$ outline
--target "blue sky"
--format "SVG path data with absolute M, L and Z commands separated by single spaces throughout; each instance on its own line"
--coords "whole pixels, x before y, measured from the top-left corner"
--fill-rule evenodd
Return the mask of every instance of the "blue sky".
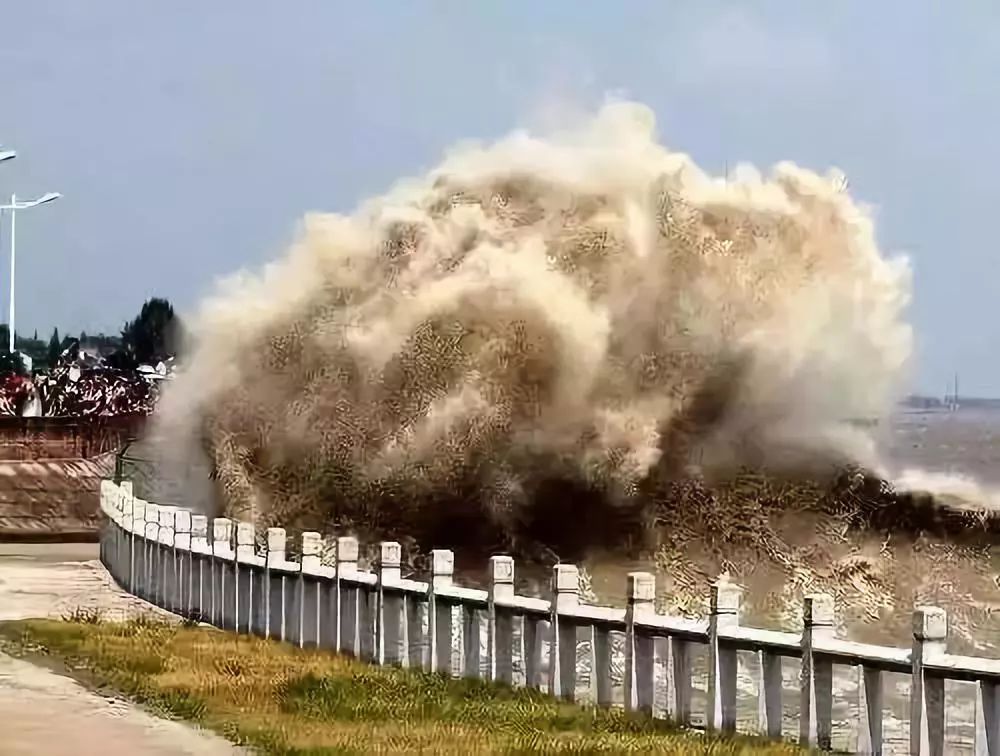
M 151 295 L 167 295 L 184 310 L 196 304 L 218 276 L 278 257 L 307 210 L 349 210 L 360 200 L 434 164 L 447 146 L 459 139 L 493 137 L 542 117 L 553 106 L 594 107 L 608 92 L 635 98 L 655 109 L 662 139 L 713 171 L 743 159 L 765 167 L 785 158 L 821 170 L 835 164 L 848 174 L 854 195 L 876 206 L 882 248 L 909 253 L 915 270 L 912 315 L 918 342 L 914 386 L 940 394 L 956 369 L 965 392 L 1000 395 L 997 305 L 1000 301 L 1000 275 L 994 230 L 1000 207 L 996 168 L 1000 163 L 1000 7 L 994 3 L 866 2 L 810 3 L 770 2 L 371 2 L 227 0 L 138 3 L 133 0 L 40 0 L 3 4 L 0 23 L 0 143 L 19 150 L 19 158 L 0 167 L 0 192 L 27 196 L 57 189 L 65 199 L 18 217 L 18 330 L 115 330 Z

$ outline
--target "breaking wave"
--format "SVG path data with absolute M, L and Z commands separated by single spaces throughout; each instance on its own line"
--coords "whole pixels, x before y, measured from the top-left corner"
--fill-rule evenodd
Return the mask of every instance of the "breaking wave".
M 422 178 L 402 182 L 350 215 L 312 214 L 286 256 L 257 274 L 242 274 L 222 284 L 195 319 L 193 352 L 157 410 L 165 466 L 187 470 L 199 457 L 213 468 L 216 481 L 186 492 L 211 508 L 270 524 L 323 528 L 352 527 L 428 540 L 555 543 L 571 529 L 590 545 L 647 529 L 656 512 L 649 509 L 692 479 L 711 486 L 751 469 L 818 480 L 848 464 L 878 468 L 870 433 L 851 421 L 886 418 L 901 388 L 911 350 L 911 331 L 903 317 L 911 285 L 908 262 L 881 254 L 869 212 L 850 197 L 839 172 L 823 175 L 783 162 L 766 175 L 747 165 L 719 178 L 657 142 L 653 114 L 641 105 L 615 101 L 573 129 L 539 135 L 519 131 L 492 144 L 462 144 Z
M 905 492 L 912 496 L 923 496 L 931 498 L 940 505 L 957 510 L 977 512 L 987 512 L 993 514 L 1000 512 L 1000 490 L 986 486 L 971 476 L 952 473 L 928 471 L 916 468 L 906 468 L 893 480 L 897 490 Z

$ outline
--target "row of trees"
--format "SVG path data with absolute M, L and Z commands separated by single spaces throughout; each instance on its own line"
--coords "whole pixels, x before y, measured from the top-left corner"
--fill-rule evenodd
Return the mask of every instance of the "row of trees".
M 170 302 L 162 298 L 153 298 L 144 303 L 138 315 L 125 325 L 119 335 L 89 335 L 82 331 L 78 337 L 61 334 L 56 327 L 47 341 L 39 338 L 37 330 L 30 339 L 15 334 L 15 350 L 30 357 L 35 368 L 52 368 L 56 363 L 60 355 L 76 340 L 82 348 L 93 348 L 106 355 L 105 360 L 110 366 L 125 370 L 133 370 L 141 364 L 154 364 L 175 356 L 181 350 L 182 328 Z M 10 372 L 16 367 L 14 357 L 5 353 L 0 358 L 0 374 Z M 9 331 L 7 324 L 0 324 L 0 344 L 7 344 Z

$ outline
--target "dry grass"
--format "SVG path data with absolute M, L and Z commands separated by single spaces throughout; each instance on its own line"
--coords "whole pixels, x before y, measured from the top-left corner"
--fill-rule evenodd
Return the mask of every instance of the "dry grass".
M 746 738 L 711 738 L 674 729 L 664 722 L 557 702 L 537 692 L 395 669 L 375 667 L 321 651 L 302 650 L 283 644 L 214 630 L 141 618 L 120 625 L 87 618 L 72 621 L 34 620 L 0 623 L 0 636 L 10 651 L 30 655 L 47 655 L 90 684 L 124 694 L 160 714 L 194 721 L 256 751 L 271 754 L 369 753 L 387 752 L 468 753 L 567 752 L 577 753 L 788 754 L 801 752 L 791 745 Z

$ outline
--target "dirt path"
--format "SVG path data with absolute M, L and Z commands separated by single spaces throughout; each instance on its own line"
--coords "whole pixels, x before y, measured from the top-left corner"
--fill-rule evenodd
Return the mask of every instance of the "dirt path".
M 208 756 L 241 753 L 224 739 L 181 723 L 158 719 L 126 701 L 106 698 L 89 691 L 73 680 L 45 669 L 0 653 L 0 756 L 31 754 L 88 756 L 165 755 L 195 754 Z M 79 545 L 0 545 L 0 620 L 40 617 L 59 617 L 76 608 L 99 608 L 110 618 L 124 618 L 142 612 L 160 611 L 116 588 L 97 560 L 97 544 Z

